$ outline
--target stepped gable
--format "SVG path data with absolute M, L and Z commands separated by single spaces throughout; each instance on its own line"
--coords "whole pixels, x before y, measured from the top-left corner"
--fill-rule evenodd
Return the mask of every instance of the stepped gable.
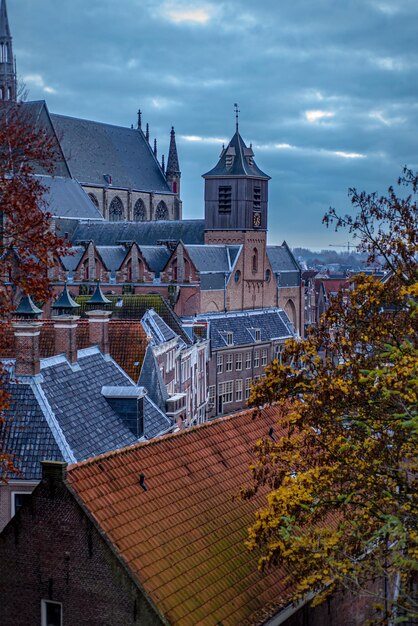
M 151 190 L 157 193 L 172 194 L 159 164 L 153 152 L 143 133 L 140 129 L 134 129 L 61 115 L 51 114 L 52 123 L 59 140 L 72 176 L 82 184 L 103 187 L 108 186 L 104 176 L 108 175 L 112 176 L 112 186 L 139 191 L 146 191 Z
M 141 588 L 148 594 L 164 620 L 174 626 L 211 626 L 221 623 L 225 626 L 260 625 L 287 603 L 288 591 L 285 580 L 285 571 L 280 567 L 261 574 L 257 568 L 258 554 L 247 550 L 244 545 L 248 528 L 254 520 L 254 512 L 265 503 L 266 490 L 262 489 L 251 501 L 235 499 L 241 487 L 250 481 L 249 466 L 253 458 L 251 448 L 258 439 L 267 436 L 272 426 L 278 436 L 284 435 L 277 426 L 278 407 L 269 407 L 256 417 L 252 410 L 218 420 L 149 442 L 111 453 L 69 468 L 66 483 L 81 505 L 95 521 Z M 139 485 L 139 472 L 144 476 L 146 491 Z

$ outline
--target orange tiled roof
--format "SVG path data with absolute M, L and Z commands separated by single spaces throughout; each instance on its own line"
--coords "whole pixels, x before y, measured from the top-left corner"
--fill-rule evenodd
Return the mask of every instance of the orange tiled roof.
M 112 357 L 136 383 L 138 379 L 144 358 L 147 342 L 146 334 L 140 322 L 133 320 L 110 320 L 109 327 L 109 350 Z M 55 355 L 55 339 L 54 328 L 52 320 L 42 320 L 43 324 L 40 333 L 40 354 L 43 359 Z M 2 342 L 0 358 L 15 358 L 15 343 L 12 328 L 8 327 L 2 338 Z M 90 344 L 89 339 L 88 320 L 82 319 L 78 321 L 76 335 L 77 349 L 87 348 Z
M 142 587 L 151 598 L 169 624 L 177 626 L 213 626 L 218 623 L 231 626 L 262 623 L 286 603 L 287 594 L 283 571 L 277 570 L 262 575 L 257 569 L 257 554 L 248 552 L 244 545 L 247 529 L 254 519 L 254 511 L 265 502 L 262 494 L 250 501 L 233 500 L 241 486 L 248 482 L 252 446 L 258 438 L 267 436 L 270 426 L 277 421 L 278 407 L 270 407 L 254 418 L 251 410 L 172 435 L 111 453 L 73 466 L 68 470 L 67 481 L 107 535 Z M 138 483 L 141 472 L 145 475 L 146 492 Z

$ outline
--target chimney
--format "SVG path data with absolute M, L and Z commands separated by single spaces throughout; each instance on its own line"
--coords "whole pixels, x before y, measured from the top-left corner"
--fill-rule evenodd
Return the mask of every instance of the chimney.
M 93 310 L 86 313 L 89 319 L 89 341 L 90 345 L 98 345 L 103 355 L 109 355 L 109 320 L 112 313 L 111 311 L 97 310 Z
M 40 373 L 40 362 L 39 339 L 42 323 L 38 321 L 23 321 L 14 322 L 12 326 L 14 330 L 16 359 L 15 372 L 15 376 L 34 376 Z
M 64 353 L 70 364 L 75 364 L 77 361 L 77 344 L 76 340 L 77 322 L 79 320 L 79 316 L 69 315 L 61 315 L 52 318 L 54 323 L 55 337 L 55 354 L 60 354 Z

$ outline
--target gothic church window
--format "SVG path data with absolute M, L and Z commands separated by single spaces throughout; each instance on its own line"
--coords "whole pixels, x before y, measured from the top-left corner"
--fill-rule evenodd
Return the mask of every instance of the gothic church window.
M 169 215 L 168 214 L 168 209 L 164 201 L 160 201 L 156 209 L 155 218 L 157 220 L 168 220 Z
M 1 45 L 0 52 L 1 62 L 8 62 L 8 45 L 3 43 Z
M 93 193 L 88 193 L 88 195 L 90 199 L 97 208 L 99 208 L 99 203 L 97 198 L 95 194 Z
M 109 221 L 119 221 L 123 220 L 124 212 L 124 207 L 122 202 L 120 198 L 117 196 L 113 198 L 109 207 Z
M 145 205 L 142 199 L 138 199 L 135 204 L 134 206 L 133 213 L 133 220 L 136 221 L 145 221 L 146 219 L 146 210 Z

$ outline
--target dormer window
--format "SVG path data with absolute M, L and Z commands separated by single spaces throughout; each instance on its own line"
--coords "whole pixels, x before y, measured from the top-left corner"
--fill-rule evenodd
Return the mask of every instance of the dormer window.
M 220 186 L 218 194 L 218 207 L 220 213 L 230 213 L 232 204 L 231 200 L 232 192 L 231 186 Z
M 257 342 L 261 341 L 261 329 L 256 328 L 255 330 L 254 328 L 254 333 L 255 341 Z
M 226 342 L 228 346 L 232 346 L 233 344 L 233 332 L 227 332 L 226 335 Z
M 233 164 L 235 156 L 235 148 L 230 146 L 230 147 L 227 148 L 226 155 L 226 168 L 229 169 L 233 166 Z

